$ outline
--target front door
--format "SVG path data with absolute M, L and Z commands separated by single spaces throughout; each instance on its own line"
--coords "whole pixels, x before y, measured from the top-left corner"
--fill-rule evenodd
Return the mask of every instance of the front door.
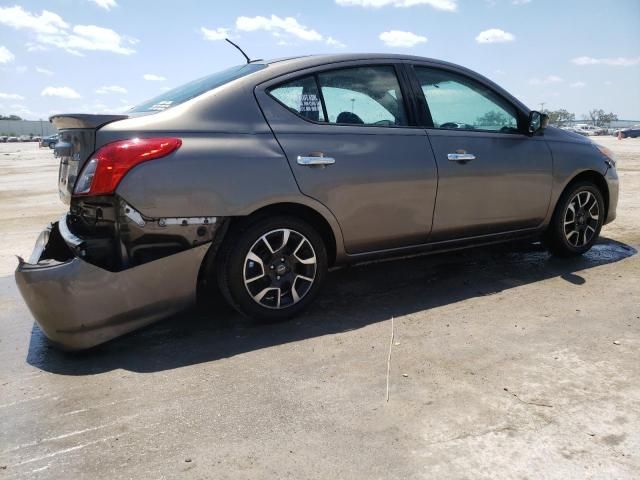
M 424 129 L 410 126 L 402 91 L 394 65 L 379 64 L 317 71 L 278 83 L 258 97 L 266 117 L 286 155 L 298 184 L 303 193 L 318 200 L 331 210 L 340 224 L 347 252 L 356 253 L 425 243 L 431 229 L 437 182 L 436 166 Z
M 549 208 L 552 184 L 552 155 L 542 136 L 530 136 L 522 133 L 522 115 L 513 105 L 483 84 L 464 75 L 446 69 L 414 66 L 415 75 L 426 100 L 431 123 L 427 130 L 432 149 L 438 165 L 439 183 L 431 240 L 436 241 L 534 228 L 542 223 Z

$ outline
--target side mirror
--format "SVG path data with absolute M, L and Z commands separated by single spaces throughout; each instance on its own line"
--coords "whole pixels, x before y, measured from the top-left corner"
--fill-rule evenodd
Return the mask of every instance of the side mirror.
M 528 126 L 528 131 L 532 134 L 547 127 L 548 125 L 549 119 L 548 115 L 542 113 L 537 111 L 531 111 L 529 115 Z

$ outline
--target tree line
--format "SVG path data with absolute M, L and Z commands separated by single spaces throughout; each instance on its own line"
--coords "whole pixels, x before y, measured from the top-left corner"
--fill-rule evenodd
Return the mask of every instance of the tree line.
M 612 112 L 607 113 L 602 109 L 591 109 L 587 115 L 582 115 L 582 119 L 591 123 L 595 126 L 602 127 L 609 127 L 612 121 L 618 121 L 618 116 Z M 571 113 L 564 109 L 554 110 L 545 110 L 542 111 L 549 116 L 549 123 L 557 126 L 561 126 L 575 122 L 576 118 L 574 113 Z

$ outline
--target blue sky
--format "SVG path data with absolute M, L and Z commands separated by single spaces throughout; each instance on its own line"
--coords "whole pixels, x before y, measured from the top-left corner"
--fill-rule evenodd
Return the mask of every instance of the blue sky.
M 640 0 L 320 0 L 226 1 L 222 2 L 145 0 L 63 0 L 0 2 L 0 112 L 35 119 L 62 112 L 119 112 L 167 89 L 243 61 L 239 54 L 221 39 L 227 34 L 256 59 L 331 52 L 399 52 L 437 58 L 464 65 L 491 78 L 533 108 L 566 108 L 579 118 L 591 108 L 601 108 L 618 114 L 622 119 L 640 119 Z

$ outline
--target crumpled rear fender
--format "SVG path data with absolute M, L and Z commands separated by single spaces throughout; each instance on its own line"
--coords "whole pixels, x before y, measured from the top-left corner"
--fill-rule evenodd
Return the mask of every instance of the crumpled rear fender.
M 54 223 L 42 235 L 31 258 L 29 263 L 21 261 L 15 273 L 16 283 L 29 309 L 45 335 L 53 342 L 64 349 L 77 350 L 89 348 L 173 314 L 194 303 L 199 269 L 210 243 L 205 244 L 147 263 L 117 272 L 108 271 L 89 263 L 74 254 L 64 261 L 41 257 L 48 244 L 60 241 L 60 234 Z

